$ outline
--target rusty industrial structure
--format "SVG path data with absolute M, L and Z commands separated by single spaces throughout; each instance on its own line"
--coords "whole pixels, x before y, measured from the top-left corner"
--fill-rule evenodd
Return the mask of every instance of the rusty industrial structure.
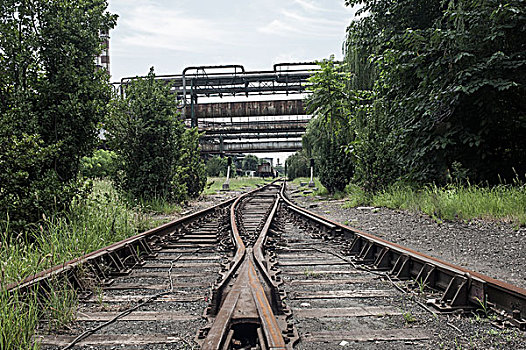
M 107 30 L 102 30 L 99 35 L 101 42 L 102 46 L 102 50 L 99 56 L 96 57 L 95 62 L 97 66 L 101 69 L 105 69 L 110 76 L 110 56 L 109 52 L 110 46 L 110 40 L 109 31 Z
M 201 139 L 202 153 L 220 154 L 231 153 L 296 151 L 301 149 L 301 137 L 304 133 L 310 117 L 306 114 L 303 98 L 308 92 L 309 78 L 319 67 L 314 63 L 282 63 L 273 65 L 273 70 L 265 71 L 247 71 L 240 65 L 186 67 L 181 75 L 160 75 L 155 78 L 168 84 L 179 103 L 179 108 L 188 126 L 197 127 L 203 134 Z M 119 85 L 121 93 L 125 93 L 126 85 L 135 78 L 124 78 Z M 217 102 L 217 98 L 235 98 L 237 101 Z M 275 99 L 268 100 L 268 95 L 277 97 Z

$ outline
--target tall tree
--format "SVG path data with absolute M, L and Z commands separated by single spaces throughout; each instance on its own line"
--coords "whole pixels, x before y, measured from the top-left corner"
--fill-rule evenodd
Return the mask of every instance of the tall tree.
M 526 8 L 524 0 L 490 1 L 467 0 L 443 1 L 437 0 L 421 1 L 411 0 L 394 2 L 386 0 L 347 1 L 349 5 L 361 4 L 364 17 L 349 25 L 346 46 L 347 59 L 352 67 L 358 67 L 358 71 L 372 73 L 372 82 L 357 81 L 352 89 L 370 89 L 365 105 L 354 126 L 357 138 L 353 145 L 357 161 L 357 180 L 372 190 L 402 179 L 417 182 L 445 182 L 453 164 L 461 164 L 472 180 L 495 182 L 502 178 L 509 178 L 526 173 L 526 163 L 524 159 L 526 130 L 526 105 L 522 96 L 526 96 Z
M 350 143 L 354 136 L 350 128 L 350 111 L 353 107 L 355 101 L 354 92 L 347 89 L 350 76 L 344 71 L 344 66 L 335 62 L 334 57 L 319 62 L 320 70 L 311 77 L 309 89 L 312 93 L 307 99 L 307 112 L 314 115 L 310 122 L 306 133 L 303 138 L 303 145 L 308 155 L 316 158 L 318 173 L 321 183 L 332 193 L 336 191 L 342 191 L 352 178 L 353 168 L 351 157 L 345 152 L 344 147 Z
M 206 182 L 204 167 L 199 157 L 198 134 L 196 130 L 186 130 L 183 121 L 178 117 L 177 103 L 169 87 L 156 80 L 153 67 L 146 78 L 137 78 L 125 87 L 125 96 L 115 97 L 111 117 L 106 125 L 109 143 L 118 156 L 121 169 L 117 178 L 117 182 L 123 190 L 138 198 L 163 198 L 173 201 L 182 201 L 201 192 Z
M 111 92 L 106 73 L 97 69 L 94 59 L 102 49 L 99 33 L 113 28 L 117 17 L 106 12 L 107 2 L 103 0 L 35 0 L 31 1 L 5 0 L 0 3 L 0 111 L 0 221 L 19 227 L 26 223 L 37 221 L 42 214 L 66 207 L 77 190 L 76 178 L 82 157 L 91 153 L 96 140 L 98 125 L 102 121 Z

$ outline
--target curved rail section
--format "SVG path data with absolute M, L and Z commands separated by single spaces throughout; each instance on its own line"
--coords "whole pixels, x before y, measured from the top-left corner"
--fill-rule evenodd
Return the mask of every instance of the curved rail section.
M 237 251 L 230 268 L 220 285 L 213 290 L 212 303 L 208 316 L 215 316 L 206 337 L 201 332 L 202 349 L 231 349 L 233 344 L 254 347 L 258 346 L 262 349 L 292 349 L 294 334 L 291 326 L 287 326 L 286 317 L 291 314 L 284 309 L 275 279 L 269 272 L 269 262 L 265 259 L 263 251 L 269 228 L 278 208 L 279 200 L 277 190 L 272 196 L 274 202 L 256 241 L 252 247 L 244 245 L 237 222 L 241 215 L 241 202 L 251 194 L 245 195 L 237 199 L 231 208 L 230 216 L 232 235 L 235 242 Z
M 63 280 L 78 290 L 88 290 L 90 286 L 85 286 L 83 280 L 79 275 L 85 276 L 86 272 L 90 273 L 100 283 L 106 285 L 112 282 L 111 277 L 127 274 L 133 266 L 141 264 L 144 258 L 155 256 L 156 246 L 168 236 L 175 235 L 186 225 L 191 225 L 210 215 L 215 215 L 219 210 L 223 210 L 232 204 L 236 198 L 232 198 L 219 204 L 194 213 L 113 244 L 75 259 L 66 262 L 30 276 L 19 282 L 7 286 L 7 290 L 11 292 L 16 290 L 23 293 L 32 288 L 45 290 L 51 278 Z
M 442 298 L 428 300 L 428 304 L 443 312 L 491 307 L 499 311 L 504 317 L 504 323 L 510 324 L 526 331 L 526 290 L 486 276 L 420 253 L 408 248 L 384 240 L 356 229 L 332 221 L 298 206 L 293 203 L 286 197 L 284 185 L 280 194 L 282 199 L 291 213 L 308 221 L 319 230 L 323 232 L 326 239 L 338 239 L 342 240 L 343 253 L 352 258 L 355 262 L 366 266 L 372 270 L 386 271 L 388 275 L 400 280 L 414 280 L 431 289 L 442 293 Z

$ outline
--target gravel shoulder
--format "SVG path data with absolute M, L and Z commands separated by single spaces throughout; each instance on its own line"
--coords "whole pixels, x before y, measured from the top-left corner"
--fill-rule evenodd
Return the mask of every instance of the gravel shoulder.
M 465 222 L 445 222 L 439 223 L 428 216 L 423 214 L 385 208 L 360 207 L 356 208 L 343 208 L 344 200 L 333 200 L 316 196 L 304 196 L 300 193 L 294 193 L 291 198 L 299 205 L 330 219 L 361 230 L 387 240 L 475 271 L 526 289 L 526 228 L 514 229 L 512 225 L 505 223 L 476 220 Z M 293 184 L 289 184 L 292 193 L 296 189 Z

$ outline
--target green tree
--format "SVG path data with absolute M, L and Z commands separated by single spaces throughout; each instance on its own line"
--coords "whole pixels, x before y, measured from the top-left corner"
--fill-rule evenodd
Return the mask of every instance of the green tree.
M 121 167 L 116 180 L 122 189 L 137 198 L 149 199 L 158 197 L 173 201 L 183 201 L 189 196 L 195 196 L 200 193 L 206 180 L 199 156 L 198 145 L 198 133 L 194 130 L 186 131 L 182 120 L 178 118 L 177 103 L 168 86 L 156 80 L 153 67 L 146 78 L 136 78 L 124 87 L 125 95 L 114 99 L 111 117 L 107 123 L 108 141 L 112 149 L 117 153 Z
M 309 79 L 310 84 L 309 89 L 312 93 L 307 99 L 307 112 L 314 115 L 309 123 L 306 133 L 303 138 L 303 145 L 307 155 L 315 158 L 318 166 L 318 175 L 322 184 L 326 187 L 329 192 L 342 191 L 349 182 L 353 174 L 353 168 L 351 156 L 345 152 L 344 147 L 350 143 L 354 136 L 350 126 L 350 112 L 354 107 L 356 99 L 353 92 L 347 88 L 350 76 L 344 69 L 344 65 L 339 64 L 334 61 L 334 56 L 329 59 L 319 62 L 320 70 Z
M 260 159 L 257 156 L 248 154 L 250 155 L 245 156 L 245 157 L 242 162 L 242 170 L 249 171 L 256 171 L 260 163 Z
M 399 180 L 407 180 L 418 183 L 431 182 L 445 183 L 453 164 L 462 164 L 471 180 L 494 182 L 526 173 L 525 146 L 526 128 L 526 104 L 522 96 L 526 96 L 526 8 L 524 0 L 490 1 L 463 0 L 443 2 L 439 0 L 394 2 L 385 0 L 369 1 L 347 1 L 349 5 L 362 4 L 363 17 L 349 26 L 346 44 L 346 60 L 360 75 L 370 78 L 353 81 L 352 89 L 369 89 L 360 113 L 356 113 L 354 126 L 356 141 L 351 145 L 357 162 L 356 179 L 367 188 L 374 190 Z
M 98 127 L 107 111 L 106 107 L 111 95 L 107 74 L 96 67 L 94 59 L 102 49 L 99 33 L 113 28 L 117 17 L 106 12 L 108 2 L 101 0 L 60 1 L 44 0 L 26 1 L 4 0 L 0 6 L 0 108 L 0 166 L 1 172 L 0 193 L 1 221 L 9 220 L 11 225 L 20 228 L 25 224 L 39 220 L 42 214 L 67 207 L 71 199 L 78 191 L 76 180 L 79 171 L 81 158 L 91 154 L 96 143 Z
M 213 177 L 226 176 L 228 165 L 228 158 L 225 157 L 213 156 L 206 161 L 206 172 L 208 176 Z M 230 177 L 234 177 L 236 173 L 236 169 L 233 161 L 231 168 Z
M 294 154 L 288 157 L 285 162 L 287 167 L 287 175 L 290 180 L 300 177 L 306 177 L 310 176 L 310 161 L 303 151 Z
M 186 129 L 182 136 L 182 154 L 178 161 L 179 164 L 177 168 L 177 183 L 181 183 L 185 185 L 188 196 L 195 199 L 203 190 L 206 184 L 206 168 L 204 163 L 200 156 L 199 135 L 197 128 L 193 128 L 191 129 Z

